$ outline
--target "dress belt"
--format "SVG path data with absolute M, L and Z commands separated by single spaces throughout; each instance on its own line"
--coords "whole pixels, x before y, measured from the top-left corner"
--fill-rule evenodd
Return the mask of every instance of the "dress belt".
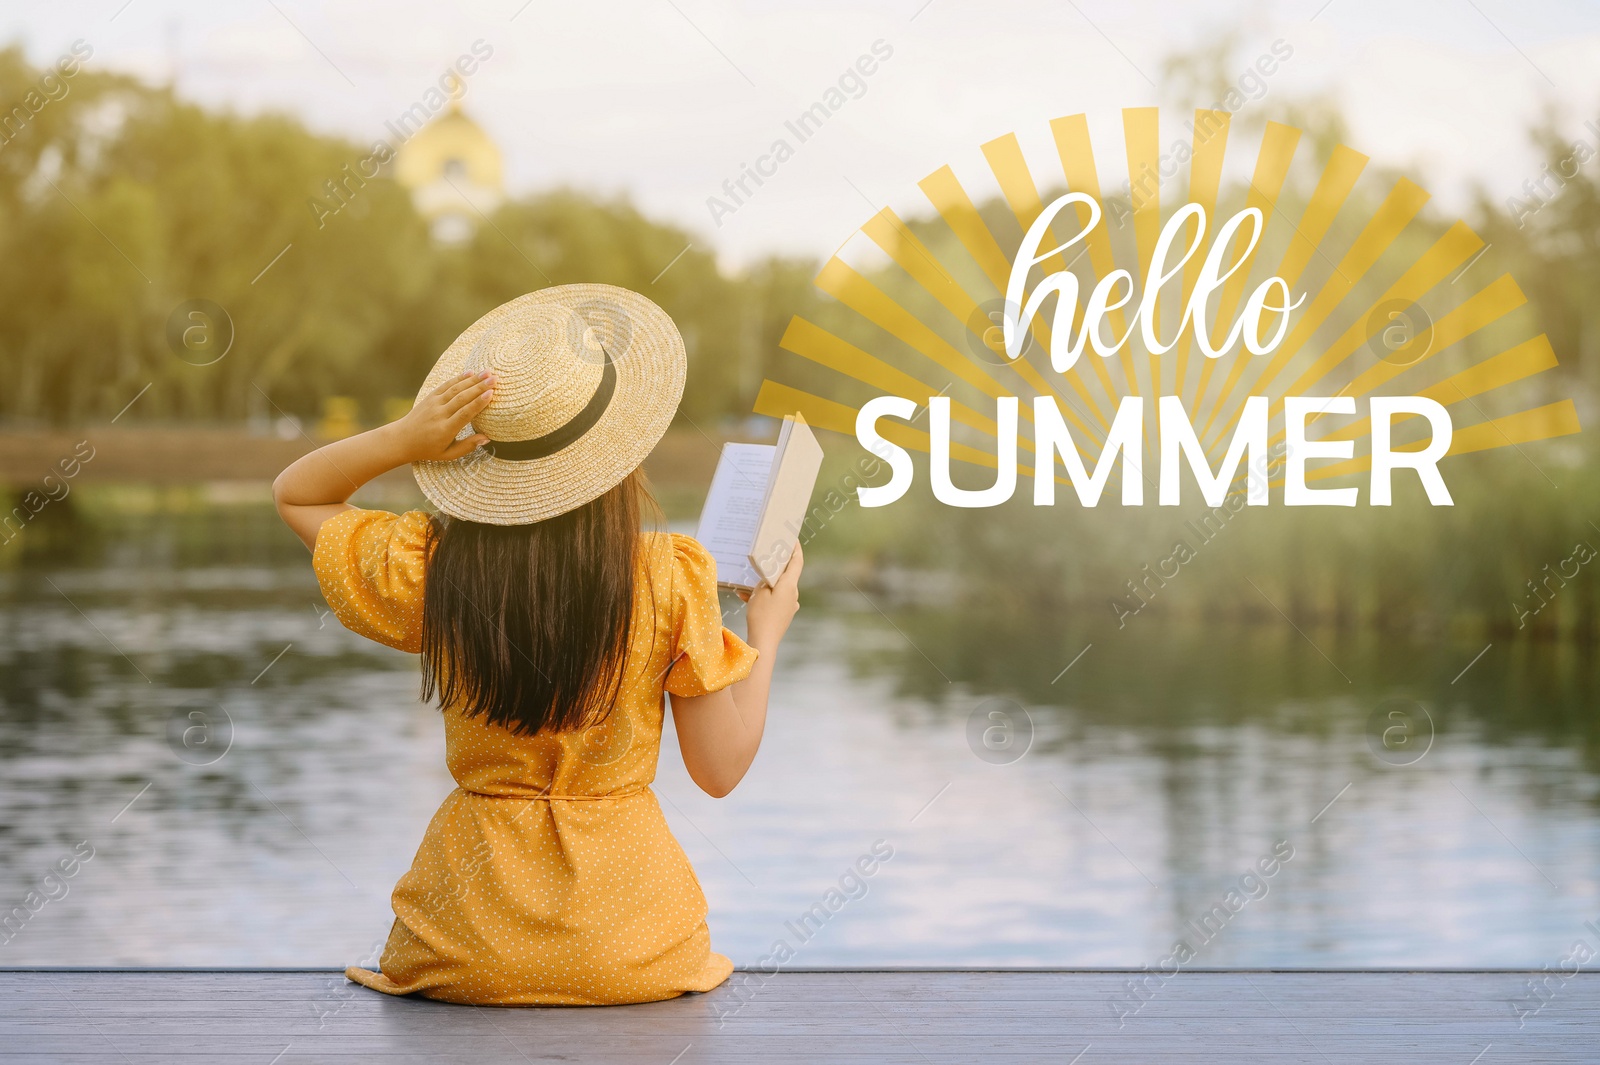
M 528 795 L 514 794 L 509 795 L 485 793 L 462 787 L 458 789 L 468 795 L 486 798 L 527 801 L 589 801 L 626 798 L 648 790 L 648 785 L 637 785 L 609 793 L 597 795 L 577 794 L 532 794 Z

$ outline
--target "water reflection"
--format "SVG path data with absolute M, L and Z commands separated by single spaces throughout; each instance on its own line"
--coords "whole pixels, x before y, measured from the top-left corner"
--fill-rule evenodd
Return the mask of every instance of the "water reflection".
M 946 964 L 1153 965 L 1184 938 L 1199 965 L 1541 965 L 1555 960 L 1600 912 L 1594 659 L 1565 644 L 1463 645 L 1447 640 L 1297 631 L 1288 625 L 1199 630 L 1138 618 L 1129 623 L 904 601 L 816 567 L 819 581 L 782 660 L 767 742 L 749 780 L 729 800 L 709 800 L 688 783 L 668 733 L 657 792 L 710 897 L 715 945 L 746 964 L 787 943 L 795 965 Z M 387 930 L 386 895 L 449 788 L 436 714 L 417 703 L 415 660 L 350 636 L 326 613 L 302 549 L 264 510 L 234 505 L 118 517 L 115 533 L 64 508 L 61 529 L 30 529 L 0 579 L 0 912 L 24 908 L 0 938 L 0 964 L 336 965 L 365 957 Z M 84 842 L 94 853 L 41 904 L 43 879 Z M 874 875 L 842 880 L 869 853 Z M 1003 744 L 1027 731 L 1027 745 L 1011 758 Z

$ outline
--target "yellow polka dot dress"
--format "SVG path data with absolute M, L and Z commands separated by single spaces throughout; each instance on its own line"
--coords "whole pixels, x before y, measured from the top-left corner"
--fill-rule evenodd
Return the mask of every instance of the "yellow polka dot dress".
M 697 877 L 668 827 L 652 790 L 664 713 L 663 692 L 697 697 L 747 677 L 757 653 L 722 625 L 714 560 L 692 537 L 650 533 L 641 546 L 630 652 L 620 697 L 607 723 L 581 732 L 522 736 L 445 708 L 447 764 L 458 785 L 431 820 L 411 868 L 392 891 L 395 920 L 377 972 L 352 967 L 345 975 L 375 990 L 473 1004 L 617 1004 L 659 1000 L 716 987 L 731 973 L 731 961 L 710 949 L 706 902 Z M 347 629 L 411 653 L 419 652 L 429 516 L 351 509 L 325 522 L 317 535 L 313 562 L 325 598 Z

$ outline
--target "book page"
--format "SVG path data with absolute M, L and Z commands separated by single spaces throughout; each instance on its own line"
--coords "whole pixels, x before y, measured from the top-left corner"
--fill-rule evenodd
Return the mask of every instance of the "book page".
M 724 446 L 700 519 L 696 537 L 716 559 L 719 584 L 740 588 L 754 588 L 761 577 L 750 564 L 749 557 L 761 519 L 776 448 L 772 445 L 729 443 Z

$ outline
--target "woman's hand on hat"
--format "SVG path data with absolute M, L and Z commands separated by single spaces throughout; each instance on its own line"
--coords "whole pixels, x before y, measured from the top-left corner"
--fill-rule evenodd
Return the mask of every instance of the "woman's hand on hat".
M 486 371 L 479 373 L 466 372 L 447 381 L 421 400 L 406 414 L 391 425 L 408 462 L 453 460 L 467 455 L 490 439 L 481 433 L 459 440 L 455 439 L 463 427 L 488 406 L 494 395 L 495 378 Z

